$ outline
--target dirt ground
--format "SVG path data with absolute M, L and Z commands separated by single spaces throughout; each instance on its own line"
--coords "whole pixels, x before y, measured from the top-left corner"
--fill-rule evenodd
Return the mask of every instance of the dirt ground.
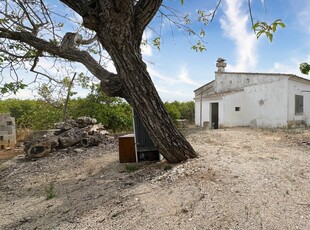
M 197 129 L 185 130 L 185 135 L 201 157 L 176 165 L 169 165 L 165 161 L 154 163 L 122 164 L 118 162 L 118 148 L 108 149 L 101 146 L 90 149 L 65 150 L 35 161 L 26 161 L 22 155 L 0 164 L 0 229 L 136 229 L 234 229 L 255 230 L 259 229 L 274 230 L 310 229 L 310 129 L 280 130 L 270 130 L 242 128 L 207 130 Z

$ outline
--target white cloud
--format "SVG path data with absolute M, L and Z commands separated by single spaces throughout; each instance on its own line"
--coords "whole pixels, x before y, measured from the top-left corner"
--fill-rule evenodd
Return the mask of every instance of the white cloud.
M 150 46 L 147 42 L 146 44 L 142 44 L 141 47 L 141 51 L 143 56 L 150 57 L 153 55 L 152 49 L 151 44 Z M 152 38 L 153 34 L 152 31 L 147 29 L 147 30 L 144 31 L 143 36 L 143 40 L 146 40 L 147 41 Z
M 187 65 L 181 65 L 179 71 L 179 73 L 175 75 L 167 76 L 154 68 L 153 66 L 148 66 L 148 70 L 154 83 L 159 94 L 163 101 L 172 101 L 176 100 L 181 101 L 188 101 L 193 99 L 193 90 L 200 85 L 191 79 L 188 72 Z
M 309 28 L 310 20 L 310 13 L 309 15 L 310 9 L 310 2 L 308 1 L 297 1 L 295 0 L 293 4 L 297 5 L 298 6 L 297 17 L 298 23 L 300 24 L 302 31 L 307 33 L 310 34 L 310 26 Z
M 168 84 L 172 84 L 176 83 L 176 80 L 171 77 L 168 77 L 162 74 L 158 71 L 150 66 L 148 66 L 148 71 L 150 75 L 153 80 L 157 78 L 158 79 Z
M 305 59 L 297 58 L 288 60 L 288 62 L 286 63 L 275 62 L 272 68 L 267 71 L 267 72 L 278 73 L 285 73 L 292 74 L 303 77 L 309 79 L 309 76 L 307 75 L 302 74 L 299 69 L 299 65 L 304 62 L 306 62 L 310 63 L 310 56 L 309 56 Z
M 190 78 L 188 73 L 188 69 L 187 69 L 186 65 L 183 65 L 181 68 L 180 73 L 178 77 L 178 78 L 182 84 L 183 83 L 194 86 L 197 86 L 201 85 L 191 79 Z
M 180 71 L 178 75 L 176 76 L 166 76 L 161 73 L 155 69 L 149 66 L 148 65 L 148 70 L 153 80 L 157 79 L 164 83 L 172 85 L 179 84 L 187 85 L 191 85 L 196 87 L 200 85 L 189 77 L 188 70 L 186 65 L 184 65 L 180 67 Z
M 226 0 L 223 8 L 224 12 L 224 16 L 220 19 L 221 27 L 229 38 L 234 41 L 236 48 L 237 55 L 236 66 L 228 66 L 228 71 L 247 71 L 252 70 L 255 68 L 257 61 L 257 57 L 256 50 L 257 40 L 255 34 L 251 31 L 249 31 L 249 17 L 246 13 L 242 12 L 242 3 L 245 1 L 235 0 Z

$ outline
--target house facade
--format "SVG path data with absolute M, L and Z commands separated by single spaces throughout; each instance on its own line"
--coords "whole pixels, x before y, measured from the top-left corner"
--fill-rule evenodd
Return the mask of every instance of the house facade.
M 195 124 L 198 126 L 205 126 L 211 128 L 242 126 L 261 127 L 280 127 L 303 126 L 310 126 L 310 80 L 290 74 L 266 73 L 225 72 L 226 62 L 222 59 L 218 59 L 217 64 L 218 69 L 215 73 L 215 80 L 210 82 L 195 90 Z

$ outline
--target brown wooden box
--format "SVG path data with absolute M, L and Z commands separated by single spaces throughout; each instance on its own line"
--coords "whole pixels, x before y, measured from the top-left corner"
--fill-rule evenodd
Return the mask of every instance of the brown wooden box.
M 136 162 L 135 145 L 134 138 L 134 134 L 128 134 L 119 137 L 119 159 L 120 163 L 125 163 Z

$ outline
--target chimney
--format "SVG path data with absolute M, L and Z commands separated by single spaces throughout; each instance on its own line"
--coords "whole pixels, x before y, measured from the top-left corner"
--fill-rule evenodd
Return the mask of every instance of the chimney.
M 225 61 L 226 61 L 226 60 L 222 58 L 218 58 L 217 60 L 216 67 L 218 67 L 217 73 L 218 72 L 225 72 L 225 68 L 227 65 Z

